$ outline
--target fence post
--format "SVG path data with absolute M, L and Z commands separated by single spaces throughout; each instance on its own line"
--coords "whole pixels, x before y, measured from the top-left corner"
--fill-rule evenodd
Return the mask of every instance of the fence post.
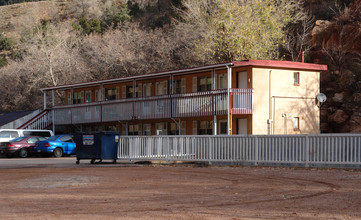
M 128 137 L 127 140 L 128 140 L 127 143 L 128 141 L 129 155 L 129 164 L 131 161 L 131 154 L 132 149 L 131 145 L 132 147 L 131 141 L 135 139 L 132 139 Z
M 258 138 L 259 137 L 255 136 L 254 146 L 255 150 L 255 155 L 254 156 L 255 160 L 254 165 L 257 166 L 258 166 Z
M 306 148 L 306 152 L 304 153 L 306 153 L 305 157 L 306 155 L 305 167 L 309 167 L 309 159 L 310 151 L 309 146 L 310 148 L 309 144 L 310 146 L 309 140 L 309 136 L 307 135 L 305 136 Z
M 212 140 L 211 136 L 208 137 L 209 141 L 208 139 L 209 143 L 209 150 L 208 148 L 209 152 L 208 157 L 208 162 L 210 166 L 212 162 L 211 162 L 213 147 L 213 142 L 210 141 Z
M 170 145 L 169 137 L 167 137 L 167 146 L 166 159 L 166 163 L 169 164 L 169 159 Z

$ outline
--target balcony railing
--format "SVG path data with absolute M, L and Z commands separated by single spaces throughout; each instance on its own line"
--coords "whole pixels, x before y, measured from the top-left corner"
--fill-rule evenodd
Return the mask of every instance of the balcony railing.
M 174 118 L 193 117 L 219 115 L 225 115 L 228 111 L 228 105 L 227 98 L 228 94 L 227 89 L 220 90 L 181 94 L 177 94 L 160 96 L 128 99 L 107 101 L 54 107 L 55 119 L 54 117 L 55 124 L 77 124 L 116 121 L 127 121 L 135 119 L 151 119 Z M 253 107 L 252 100 L 253 89 L 230 89 L 230 105 L 232 114 L 252 114 Z

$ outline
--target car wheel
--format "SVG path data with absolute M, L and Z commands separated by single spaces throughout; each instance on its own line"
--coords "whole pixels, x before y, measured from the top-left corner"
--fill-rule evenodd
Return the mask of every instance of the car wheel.
M 19 152 L 19 157 L 24 158 L 26 158 L 28 156 L 28 152 L 27 149 L 23 148 L 21 148 Z
M 63 156 L 63 150 L 61 148 L 57 148 L 55 149 L 54 149 L 53 153 L 54 157 L 57 157 L 58 158 Z

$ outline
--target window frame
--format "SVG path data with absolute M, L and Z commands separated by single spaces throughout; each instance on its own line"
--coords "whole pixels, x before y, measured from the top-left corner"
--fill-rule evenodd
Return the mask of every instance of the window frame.
M 222 73 L 224 74 L 219 74 L 218 77 L 218 89 L 227 89 L 228 87 L 228 78 L 226 73 Z M 222 85 L 222 82 L 223 84 L 225 80 L 225 85 Z
M 149 123 L 145 123 L 147 124 L 143 124 L 143 135 L 148 136 L 152 135 L 151 134 L 151 129 L 152 131 L 151 126 L 151 124 Z
M 143 97 L 148 97 L 152 96 L 151 93 L 151 89 L 152 83 L 144 83 L 143 85 L 143 89 L 142 93 Z
M 157 122 L 159 123 L 155 123 L 155 131 L 156 133 L 154 134 L 159 135 L 167 135 L 168 131 L 167 127 L 167 123 L 165 122 Z
M 210 76 L 202 76 L 204 77 L 199 77 L 198 84 L 198 92 L 200 92 L 211 91 L 212 89 L 212 77 Z M 203 80 L 204 82 L 204 83 L 202 82 Z
M 134 98 L 134 90 L 133 85 L 126 85 L 126 98 Z
M 213 135 L 213 121 L 199 121 L 199 125 L 198 132 L 199 135 Z
M 83 95 L 84 95 L 83 91 L 78 91 L 80 92 L 73 92 L 73 101 L 72 99 L 73 104 L 82 104 L 83 102 Z
M 90 90 L 86 90 L 85 93 L 85 103 L 89 103 L 92 102 L 92 91 Z
M 128 135 L 131 136 L 135 136 L 142 135 L 142 133 L 141 124 L 129 124 L 128 127 Z
M 72 137 L 68 135 L 67 136 L 63 136 L 58 139 L 62 142 L 74 143 L 72 142 L 74 142 Z
M 297 131 L 300 130 L 300 118 L 298 117 L 294 117 L 293 120 L 293 130 Z
M 299 86 L 300 84 L 300 72 L 294 72 L 293 76 L 294 86 Z
M 110 88 L 105 88 L 105 100 L 107 101 L 112 100 L 116 100 L 117 98 L 117 89 L 114 87 Z M 110 92 L 112 94 L 107 94 Z
M 170 122 L 169 125 L 169 132 L 168 130 L 169 135 L 179 135 L 179 126 L 178 124 L 174 122 Z

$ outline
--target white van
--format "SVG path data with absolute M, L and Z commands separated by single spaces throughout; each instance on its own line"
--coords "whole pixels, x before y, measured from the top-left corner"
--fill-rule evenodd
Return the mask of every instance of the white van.
M 18 137 L 25 136 L 32 136 L 49 137 L 54 135 L 52 131 L 50 130 L 43 130 L 19 129 L 0 129 L 0 142 L 9 142 L 9 141 Z

